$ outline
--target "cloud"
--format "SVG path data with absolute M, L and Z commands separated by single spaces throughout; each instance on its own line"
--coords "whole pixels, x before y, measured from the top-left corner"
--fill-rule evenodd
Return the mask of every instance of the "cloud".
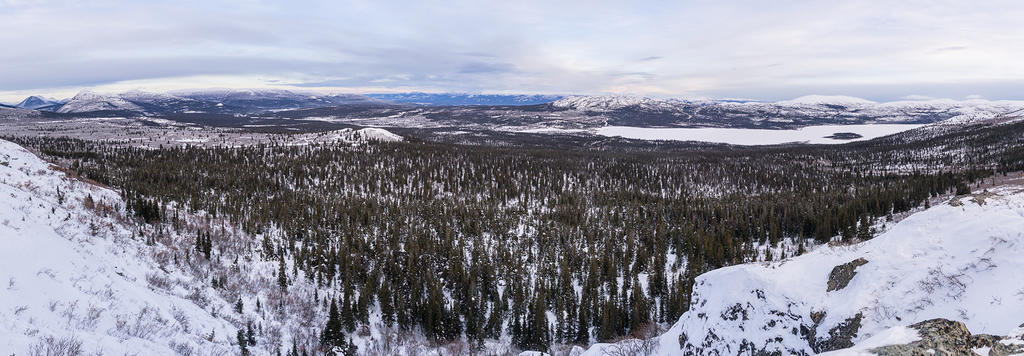
M 949 47 L 944 47 L 935 49 L 934 52 L 939 53 L 943 52 L 962 51 L 968 49 L 968 47 L 964 46 L 947 46 Z
M 903 2 L 838 0 L 827 2 L 779 1 L 768 6 L 758 1 L 627 2 L 599 0 L 484 2 L 466 0 L 430 1 L 302 0 L 284 3 L 243 0 L 201 1 L 9 1 L 0 2 L 0 97 L 35 91 L 43 93 L 82 87 L 132 83 L 163 87 L 183 85 L 193 78 L 235 78 L 231 82 L 267 86 L 439 89 L 449 91 L 585 94 L 622 93 L 692 96 L 700 95 L 770 99 L 784 94 L 789 97 L 840 90 L 859 91 L 875 99 L 896 99 L 912 93 L 938 97 L 964 97 L 963 90 L 998 98 L 997 89 L 1015 88 L 1024 78 L 1024 66 L 1017 65 L 1024 48 L 1010 45 L 1023 37 L 1024 3 L 1010 1 L 934 3 L 914 0 Z
M 513 65 L 505 63 L 468 62 L 470 63 L 463 64 L 458 70 L 458 73 L 506 73 L 515 71 L 515 67 Z

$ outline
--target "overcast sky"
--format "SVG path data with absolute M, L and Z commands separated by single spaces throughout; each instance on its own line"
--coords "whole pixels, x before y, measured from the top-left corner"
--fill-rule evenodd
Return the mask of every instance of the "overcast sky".
M 775 100 L 810 94 L 852 95 L 882 101 L 921 96 L 955 98 L 1024 99 L 1024 2 L 1016 1 L 554 1 L 258 1 L 0 0 L 0 100 L 9 101 L 31 94 L 68 95 L 86 87 L 106 91 L 225 87 L 276 87 L 359 92 L 412 91 L 494 93 L 611 94 Z

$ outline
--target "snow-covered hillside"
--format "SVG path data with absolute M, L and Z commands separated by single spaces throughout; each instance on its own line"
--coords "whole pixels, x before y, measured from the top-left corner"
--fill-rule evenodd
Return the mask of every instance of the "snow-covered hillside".
M 838 96 L 808 95 L 791 100 L 772 102 L 662 99 L 658 98 L 619 96 L 576 96 L 564 98 L 551 104 L 555 108 L 609 116 L 610 123 L 621 126 L 656 127 L 754 127 L 774 128 L 829 124 L 845 125 L 858 124 L 914 123 L 923 124 L 949 120 L 960 123 L 987 119 L 1016 112 L 1024 111 L 1024 101 L 957 100 L 937 99 L 933 100 L 899 101 L 880 103 L 854 97 Z
M 876 238 L 856 245 L 823 247 L 801 256 L 769 264 L 750 264 L 727 267 L 704 274 L 696 280 L 691 307 L 670 330 L 657 339 L 658 354 L 735 354 L 761 351 L 784 354 L 810 354 L 849 347 L 884 332 L 890 335 L 870 340 L 869 345 L 907 342 L 906 337 L 892 337 L 893 328 L 935 318 L 962 321 L 974 333 L 1006 335 L 1024 322 L 1024 279 L 1020 278 L 1024 263 L 1024 186 L 1007 186 L 993 191 L 958 197 L 907 218 Z M 590 349 L 587 354 L 600 355 L 609 345 L 599 345 Z
M 62 113 L 80 113 L 98 111 L 142 111 L 141 107 L 119 96 L 113 95 L 103 95 L 88 91 L 83 91 L 76 95 L 58 109 L 57 112 Z
M 33 110 L 52 110 L 58 107 L 64 103 L 60 101 L 38 96 L 30 96 L 14 106 L 19 108 Z
M 205 350 L 209 353 L 231 352 L 230 341 L 237 329 L 222 318 L 215 317 L 194 302 L 180 296 L 193 293 L 192 287 L 205 284 L 171 265 L 169 254 L 148 255 L 138 231 L 132 231 L 119 212 L 125 205 L 116 192 L 76 179 L 72 179 L 18 146 L 6 141 L 0 141 L 0 228 L 0 330 L 0 349 L 6 354 L 23 354 L 60 345 L 79 349 L 82 353 L 171 355 L 186 350 Z M 210 296 L 210 304 L 228 303 Z
M 557 108 L 569 109 L 583 111 L 601 112 L 610 111 L 627 107 L 637 107 L 649 110 L 655 109 L 666 110 L 670 110 L 675 108 L 679 105 L 688 104 L 688 102 L 676 99 L 660 99 L 647 97 L 629 96 L 570 96 L 553 102 L 552 105 Z

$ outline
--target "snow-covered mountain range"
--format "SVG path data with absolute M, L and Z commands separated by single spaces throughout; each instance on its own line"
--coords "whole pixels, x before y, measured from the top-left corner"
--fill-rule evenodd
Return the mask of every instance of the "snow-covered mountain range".
M 560 99 L 564 96 L 552 95 L 536 95 L 514 94 L 510 95 L 496 94 L 467 94 L 445 93 L 424 93 L 414 92 L 407 93 L 367 94 L 367 96 L 387 102 L 408 104 L 450 106 L 477 105 L 509 106 L 526 105 L 533 105 L 549 103 Z
M 810 95 L 791 100 L 775 102 L 662 99 L 618 96 L 568 97 L 551 103 L 554 108 L 607 116 L 611 125 L 628 126 L 630 122 L 641 122 L 650 127 L 762 127 L 766 128 L 828 124 L 914 123 L 919 124 L 938 122 L 951 119 L 968 120 L 988 118 L 1024 110 L 1024 101 L 950 100 L 900 101 L 880 103 L 854 97 Z
M 70 114 L 97 112 L 118 112 L 146 114 L 197 113 L 255 113 L 267 111 L 290 110 L 352 104 L 365 104 L 380 103 L 376 100 L 365 96 L 348 94 L 318 95 L 299 93 L 283 90 L 267 90 L 206 90 L 165 93 L 155 93 L 136 90 L 117 94 L 102 94 L 90 91 L 83 91 L 69 99 L 59 101 L 33 96 L 25 99 L 18 107 L 29 109 Z

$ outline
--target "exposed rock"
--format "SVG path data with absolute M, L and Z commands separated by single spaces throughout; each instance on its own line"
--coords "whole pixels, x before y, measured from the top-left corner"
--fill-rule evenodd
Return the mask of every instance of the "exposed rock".
M 816 325 L 820 324 L 826 315 L 827 314 L 825 310 L 820 310 L 818 311 L 812 311 L 810 315 L 811 320 L 813 321 L 815 325 Z
M 1011 332 L 1011 334 L 1004 338 L 1000 338 L 998 341 L 993 343 L 988 356 L 998 356 L 1019 355 L 1024 354 L 1024 324 L 1022 324 L 1017 329 Z
M 860 328 L 863 317 L 862 313 L 858 313 L 854 316 L 847 319 L 843 322 L 829 330 L 827 338 L 818 338 L 811 344 L 814 351 L 818 353 L 846 348 L 852 347 L 854 344 L 853 340 L 857 335 Z
M 927 356 L 931 355 L 942 356 L 977 355 L 974 351 L 976 341 L 967 328 L 962 322 L 943 319 L 931 319 L 911 325 L 910 328 L 918 330 L 920 339 L 909 344 L 884 346 L 869 350 L 874 354 L 889 356 Z
M 858 267 L 868 263 L 867 259 L 859 258 L 850 262 L 834 267 L 829 276 L 827 284 L 827 292 L 838 290 L 845 288 L 856 274 L 856 270 Z

